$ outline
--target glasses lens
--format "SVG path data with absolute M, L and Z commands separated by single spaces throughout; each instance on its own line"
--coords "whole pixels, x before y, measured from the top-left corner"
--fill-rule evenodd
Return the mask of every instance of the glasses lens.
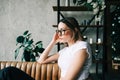
M 70 29 L 63 30 L 62 28 L 61 30 L 57 30 L 55 31 L 61 35 L 64 35 L 66 33 L 64 32 Z
M 57 33 L 61 35 L 62 35 L 62 30 L 56 30 Z

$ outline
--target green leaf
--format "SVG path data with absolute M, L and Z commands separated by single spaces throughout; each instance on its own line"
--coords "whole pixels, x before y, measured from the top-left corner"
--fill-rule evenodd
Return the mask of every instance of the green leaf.
M 31 33 L 30 33 L 26 36 L 30 37 L 31 35 Z
M 36 42 L 35 46 L 36 45 L 40 43 L 42 43 L 42 41 L 40 41 Z
M 85 6 L 90 10 L 94 9 L 93 8 L 91 4 L 92 3 L 86 3 Z
M 33 49 L 31 45 L 29 45 L 25 47 L 25 50 L 30 51 Z
M 24 41 L 24 37 L 22 36 L 18 36 L 16 40 L 18 44 L 19 43 L 23 43 Z
M 32 63 L 34 61 L 36 61 L 35 56 L 32 54 L 30 55 Z
M 15 59 L 16 59 L 19 53 L 20 48 L 17 48 L 15 51 Z
M 37 46 L 35 47 L 42 48 L 43 46 L 42 41 L 38 41 L 35 45 Z
M 25 38 L 23 42 L 23 45 L 26 45 L 28 43 L 29 39 L 27 38 Z
M 23 34 L 23 35 L 27 35 L 29 31 L 27 29 Z
M 76 4 L 77 0 L 73 0 L 73 3 Z
M 28 40 L 28 44 L 30 45 L 34 42 L 32 38 L 29 42 Z
M 24 56 L 22 54 L 21 61 L 24 61 Z
M 15 51 L 15 59 L 16 59 L 19 53 L 21 47 L 23 47 L 23 45 L 19 46 Z
M 98 2 L 96 0 L 92 0 L 92 2 Z

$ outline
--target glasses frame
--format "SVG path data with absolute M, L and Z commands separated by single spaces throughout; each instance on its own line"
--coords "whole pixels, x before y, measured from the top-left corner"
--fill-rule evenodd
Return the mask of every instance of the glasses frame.
M 64 29 L 58 30 L 57 28 L 56 32 L 61 35 L 64 35 L 67 30 L 71 30 L 69 29 Z

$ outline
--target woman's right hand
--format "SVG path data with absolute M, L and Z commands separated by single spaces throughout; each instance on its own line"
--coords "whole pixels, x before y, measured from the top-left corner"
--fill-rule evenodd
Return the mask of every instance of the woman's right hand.
M 55 33 L 54 34 L 52 40 L 52 42 L 57 43 L 60 41 L 59 37 L 57 32 Z

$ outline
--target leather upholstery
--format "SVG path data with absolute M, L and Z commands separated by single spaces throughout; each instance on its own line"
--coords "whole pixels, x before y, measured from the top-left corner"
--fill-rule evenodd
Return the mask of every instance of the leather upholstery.
M 36 79 L 34 80 L 59 80 L 60 74 L 60 70 L 57 64 L 57 63 L 42 64 L 40 64 L 36 62 L 23 62 L 9 61 L 0 61 L 0 69 L 2 69 L 9 66 L 13 66 L 18 68 L 22 70 L 28 74 L 32 77 Z

